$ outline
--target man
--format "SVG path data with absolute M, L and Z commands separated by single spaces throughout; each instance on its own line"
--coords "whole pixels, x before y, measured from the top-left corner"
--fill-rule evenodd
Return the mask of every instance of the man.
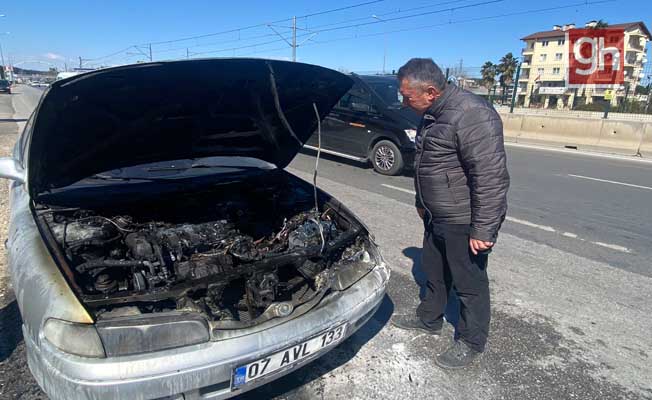
M 426 294 L 414 314 L 394 317 L 393 324 L 400 328 L 440 335 L 449 291 L 454 288 L 460 301 L 460 318 L 455 343 L 435 360 L 443 368 L 461 368 L 469 364 L 484 351 L 488 335 L 490 316 L 490 304 L 487 268 L 488 254 L 494 245 L 507 208 L 506 196 L 509 185 L 501 119 L 493 107 L 480 97 L 447 83 L 441 69 L 430 59 L 413 58 L 398 70 L 398 78 L 404 105 L 409 106 L 422 116 L 416 140 L 415 176 L 416 208 L 425 225 L 422 259 L 422 268 L 427 278 Z

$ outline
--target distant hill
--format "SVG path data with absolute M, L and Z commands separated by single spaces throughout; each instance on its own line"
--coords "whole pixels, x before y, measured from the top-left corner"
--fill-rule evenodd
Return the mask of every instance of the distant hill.
M 14 74 L 23 75 L 41 76 L 45 77 L 49 77 L 56 76 L 56 75 L 58 71 L 55 69 L 51 69 L 48 71 L 33 70 L 20 68 L 18 67 L 13 67 Z

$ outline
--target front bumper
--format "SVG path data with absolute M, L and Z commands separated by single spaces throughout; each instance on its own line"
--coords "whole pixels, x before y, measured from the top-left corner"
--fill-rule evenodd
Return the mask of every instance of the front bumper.
M 226 399 L 274 380 L 323 355 L 325 351 L 314 354 L 288 369 L 254 382 L 240 390 L 232 391 L 230 386 L 233 369 L 304 340 L 343 322 L 348 322 L 347 337 L 361 327 L 374 313 L 383 299 L 390 272 L 386 264 L 380 264 L 358 282 L 345 291 L 332 293 L 324 298 L 318 306 L 304 315 L 258 333 L 192 346 L 152 353 L 102 359 L 83 358 L 63 353 L 52 346 L 45 340 L 41 340 L 40 347 L 25 333 L 25 338 L 29 366 L 38 383 L 51 399 L 155 399 L 170 396 L 169 399 Z

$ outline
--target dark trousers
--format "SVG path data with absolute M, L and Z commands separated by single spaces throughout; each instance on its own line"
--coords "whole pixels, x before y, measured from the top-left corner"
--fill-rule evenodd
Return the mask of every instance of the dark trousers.
M 472 255 L 469 245 L 469 225 L 451 225 L 431 223 L 425 227 L 421 267 L 427 278 L 425 296 L 417 309 L 417 315 L 425 324 L 434 329 L 441 328 L 449 291 L 454 288 L 460 301 L 460 318 L 457 330 L 460 339 L 472 348 L 483 352 L 488 336 L 490 317 L 490 297 L 487 272 L 486 270 L 488 255 Z

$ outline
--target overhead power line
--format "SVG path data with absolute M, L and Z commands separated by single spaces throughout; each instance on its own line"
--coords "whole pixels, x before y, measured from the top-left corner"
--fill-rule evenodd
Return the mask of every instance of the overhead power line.
M 358 38 L 380 36 L 384 34 L 397 33 L 422 30 L 426 30 L 443 26 L 486 20 L 529 14 L 552 11 L 582 6 L 595 5 L 616 2 L 616 0 L 601 0 L 599 1 L 590 2 L 584 1 L 563 6 L 559 6 L 527 10 L 508 13 L 504 13 L 481 17 L 450 21 L 436 24 L 431 24 L 419 27 L 411 28 L 406 28 L 383 32 L 359 35 L 324 41 L 320 41 L 317 43 L 327 43 Z
M 584 6 L 598 5 L 615 2 L 617 0 L 601 0 L 589 2 L 584 1 L 562 6 L 551 7 L 525 10 L 507 13 L 494 14 L 494 15 L 449 21 L 435 24 L 430 24 L 413 28 L 407 28 L 381 32 L 349 36 L 328 40 L 313 41 L 305 46 L 314 46 L 349 40 L 380 36 L 387 34 L 437 29 L 443 26 L 453 25 L 508 17 L 522 15 L 533 14 Z M 268 52 L 280 51 L 288 47 L 281 47 L 267 50 L 260 50 L 253 52 L 243 54 L 245 55 L 256 54 Z
M 353 28 L 401 20 L 442 13 L 463 9 L 464 9 L 502 2 L 506 0 L 488 0 L 480 2 L 457 7 L 446 8 L 419 14 L 414 14 L 364 23 L 343 26 L 319 30 L 313 30 L 307 33 L 295 36 L 298 39 L 313 36 L 320 33 Z M 221 49 L 211 50 L 194 53 L 196 55 L 202 55 L 232 51 L 260 46 L 268 44 L 286 41 L 286 39 L 278 39 L 276 40 L 254 44 Z
M 430 24 L 414 28 L 406 28 L 376 33 L 362 34 L 327 40 L 314 41 L 303 45 L 312 46 L 359 38 L 364 38 L 396 33 L 433 29 L 443 26 L 494 19 L 499 18 L 558 10 L 584 6 L 597 5 L 613 2 L 616 0 L 601 0 L 599 1 L 583 1 L 567 5 L 526 10 L 458 20 L 450 20 L 446 22 L 435 24 Z M 354 28 L 443 13 L 502 2 L 506 0 L 488 0 L 480 2 L 421 13 L 400 16 L 379 20 L 324 29 L 316 29 L 350 22 L 368 19 L 369 17 L 358 18 L 314 27 L 308 33 L 297 35 L 296 39 L 310 37 L 318 33 L 330 32 Z M 259 47 L 287 41 L 283 38 L 262 42 L 198 52 L 188 52 L 189 48 L 210 46 L 210 44 L 199 45 L 157 50 L 157 53 L 167 53 L 177 51 L 184 51 L 185 59 L 188 55 L 197 56 L 228 52 L 234 52 L 245 49 L 255 49 L 243 55 L 263 53 L 269 51 L 280 51 L 288 46 L 265 50 L 255 50 Z M 377 14 L 382 16 L 402 13 L 442 5 L 466 2 L 470 0 L 453 0 L 426 6 L 416 7 Z M 377 0 L 306 15 L 296 18 L 301 18 L 358 7 L 379 2 L 384 0 Z M 250 28 L 246 27 L 212 34 L 195 36 L 194 37 L 162 42 L 153 42 L 152 44 L 172 43 L 202 37 L 213 36 L 224 33 L 241 31 Z M 217 44 L 252 40 L 274 36 L 275 32 L 251 37 L 218 42 Z M 105 56 L 88 60 L 90 61 L 102 60 L 125 52 L 138 46 L 132 45 L 120 51 Z M 250 25 L 250 27 L 258 27 L 267 26 L 267 24 Z M 273 23 L 285 22 L 293 18 L 285 19 Z
M 156 50 L 156 54 L 179 52 L 202 47 L 213 46 L 223 44 L 241 42 L 246 42 L 252 40 L 262 39 L 277 36 L 277 33 L 270 33 L 253 36 L 240 37 L 233 39 L 222 40 L 214 42 L 190 45 L 184 45 L 177 47 Z M 382 16 L 398 14 L 416 10 L 430 8 L 442 5 L 467 2 L 471 0 L 450 0 L 452 1 L 441 2 L 425 6 L 416 7 L 405 9 L 398 9 L 393 11 L 382 13 L 378 13 L 377 15 Z M 318 25 L 310 28 L 311 30 L 353 22 L 357 21 L 368 20 L 373 17 L 369 16 L 355 18 L 333 23 Z M 314 14 L 309 14 L 309 16 L 319 15 L 323 13 L 316 13 Z M 282 27 L 286 29 L 292 29 L 292 27 Z M 193 51 L 190 53 L 194 54 L 197 52 Z
M 459 3 L 463 3 L 471 0 L 451 0 L 449 1 L 441 2 L 425 6 L 422 6 L 404 9 L 399 9 L 383 13 L 378 13 L 375 15 L 382 17 L 389 15 L 399 14 L 417 10 L 422 9 L 430 8 L 438 6 Z M 370 15 L 368 16 L 355 18 L 342 21 L 319 25 L 311 27 L 312 30 L 331 26 L 339 25 L 352 22 L 368 20 L 373 17 Z
M 153 45 L 166 44 L 198 39 L 232 33 L 234 33 L 259 27 L 264 27 L 271 24 L 275 24 L 292 21 L 292 17 L 280 20 L 255 24 L 238 28 L 235 28 L 219 32 L 192 36 L 176 39 L 141 44 L 141 46 L 149 45 L 149 44 Z M 373 0 L 355 4 L 348 6 L 317 12 L 295 17 L 299 19 L 311 17 L 313 16 L 327 14 L 360 7 L 385 1 L 386 0 Z
M 428 12 L 397 17 L 391 18 L 385 18 L 385 19 L 350 25 L 325 29 L 314 31 L 319 33 L 332 31 L 351 28 L 357 28 L 363 26 L 373 25 L 378 24 L 419 17 L 464 9 L 485 5 L 498 3 L 506 1 L 504 0 L 489 0 L 485 1 L 468 5 L 437 10 Z

